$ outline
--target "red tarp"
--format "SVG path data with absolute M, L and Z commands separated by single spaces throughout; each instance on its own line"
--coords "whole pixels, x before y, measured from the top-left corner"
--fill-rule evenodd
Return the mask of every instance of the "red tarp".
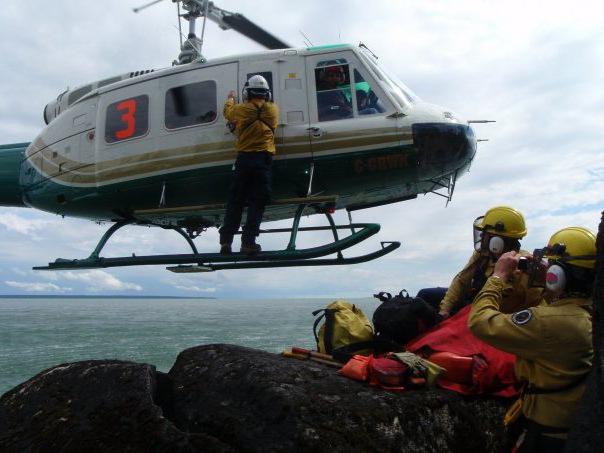
M 509 353 L 498 350 L 475 337 L 469 330 L 467 324 L 471 306 L 466 306 L 455 315 L 440 323 L 436 327 L 408 343 L 406 349 L 428 358 L 427 350 L 438 352 L 449 352 L 466 357 L 471 357 L 475 358 L 472 373 L 472 385 L 457 383 L 441 378 L 437 381 L 439 386 L 466 395 L 474 395 L 485 394 L 506 397 L 518 396 L 520 387 L 514 372 L 515 356 Z

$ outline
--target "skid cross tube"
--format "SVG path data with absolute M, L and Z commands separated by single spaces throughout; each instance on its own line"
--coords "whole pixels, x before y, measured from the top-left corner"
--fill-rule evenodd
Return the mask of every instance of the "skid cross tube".
M 91 254 L 88 259 L 91 260 L 98 259 L 101 251 L 108 241 L 113 234 L 119 229 L 132 223 L 133 222 L 127 221 L 119 221 L 110 227 L 104 234 L 94 250 Z
M 99 259 L 100 253 L 111 237 L 114 234 L 120 229 L 125 226 L 130 225 L 135 223 L 129 221 L 119 221 L 114 224 L 106 231 L 102 237 L 94 250 L 87 259 L 92 260 Z M 179 227 L 163 226 L 162 228 L 175 231 L 181 235 L 187 242 L 191 248 L 194 254 L 199 254 L 195 245 L 185 232 Z
M 164 229 L 171 229 L 179 233 L 187 242 L 191 248 L 194 254 L 198 254 L 198 251 L 195 245 L 189 235 L 184 232 L 181 227 L 164 227 Z
M 295 214 L 291 231 L 290 239 L 286 248 L 286 250 L 290 251 L 295 250 L 295 244 L 299 227 L 299 225 L 303 212 L 307 205 L 306 204 L 302 204 L 298 206 Z

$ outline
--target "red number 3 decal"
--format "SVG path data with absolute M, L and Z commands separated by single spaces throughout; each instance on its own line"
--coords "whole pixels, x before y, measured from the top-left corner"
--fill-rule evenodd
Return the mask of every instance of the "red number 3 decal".
M 122 114 L 121 119 L 126 125 L 124 129 L 116 131 L 115 135 L 118 140 L 126 139 L 134 135 L 135 129 L 135 123 L 136 101 L 133 99 L 129 99 L 119 103 L 117 106 L 117 110 L 124 113 Z

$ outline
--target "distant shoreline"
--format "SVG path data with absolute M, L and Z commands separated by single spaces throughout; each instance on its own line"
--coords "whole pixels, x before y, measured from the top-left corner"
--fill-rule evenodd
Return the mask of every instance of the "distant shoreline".
M 192 296 L 188 297 L 182 296 L 156 296 L 122 295 L 37 295 L 31 294 L 33 295 L 0 295 L 0 299 L 30 298 L 43 299 L 218 299 L 214 297 L 198 296 Z

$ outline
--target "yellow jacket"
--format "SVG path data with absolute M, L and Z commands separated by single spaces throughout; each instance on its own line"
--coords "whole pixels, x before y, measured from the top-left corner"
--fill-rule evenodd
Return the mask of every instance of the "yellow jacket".
M 226 119 L 230 122 L 235 124 L 237 139 L 236 147 L 237 151 L 244 152 L 267 151 L 272 153 L 276 152 L 274 136 L 278 121 L 278 107 L 273 103 L 258 99 L 252 99 L 251 101 L 240 104 L 235 104 L 234 99 L 230 98 L 225 103 L 223 112 Z
M 466 265 L 453 279 L 440 305 L 441 310 L 445 309 L 449 312 L 455 308 L 459 307 L 473 294 L 472 281 L 476 269 L 481 259 L 488 260 L 486 264 L 484 273 L 485 279 L 491 276 L 493 272 L 495 263 L 490 257 L 479 252 L 475 251 Z M 514 274 L 511 282 L 506 283 L 503 294 L 503 298 L 500 305 L 501 311 L 505 313 L 512 313 L 521 309 L 540 304 L 542 297 L 543 288 L 529 287 L 528 274 L 518 272 Z M 519 254 L 525 256 L 528 252 L 521 250 Z M 480 287 L 474 290 L 480 290 Z
M 537 388 L 554 390 L 579 382 L 590 371 L 593 357 L 591 311 L 592 304 L 590 299 L 582 298 L 566 298 L 557 300 L 549 304 L 545 303 L 510 315 L 501 312 L 500 307 L 504 285 L 498 277 L 490 277 L 475 299 L 469 316 L 468 325 L 473 334 L 492 346 L 516 355 L 517 359 L 515 371 L 518 378 Z M 583 393 L 585 385 L 582 383 L 561 392 L 525 395 L 522 401 L 522 411 L 525 417 L 545 426 L 560 428 L 567 428 L 571 426 L 577 404 Z

